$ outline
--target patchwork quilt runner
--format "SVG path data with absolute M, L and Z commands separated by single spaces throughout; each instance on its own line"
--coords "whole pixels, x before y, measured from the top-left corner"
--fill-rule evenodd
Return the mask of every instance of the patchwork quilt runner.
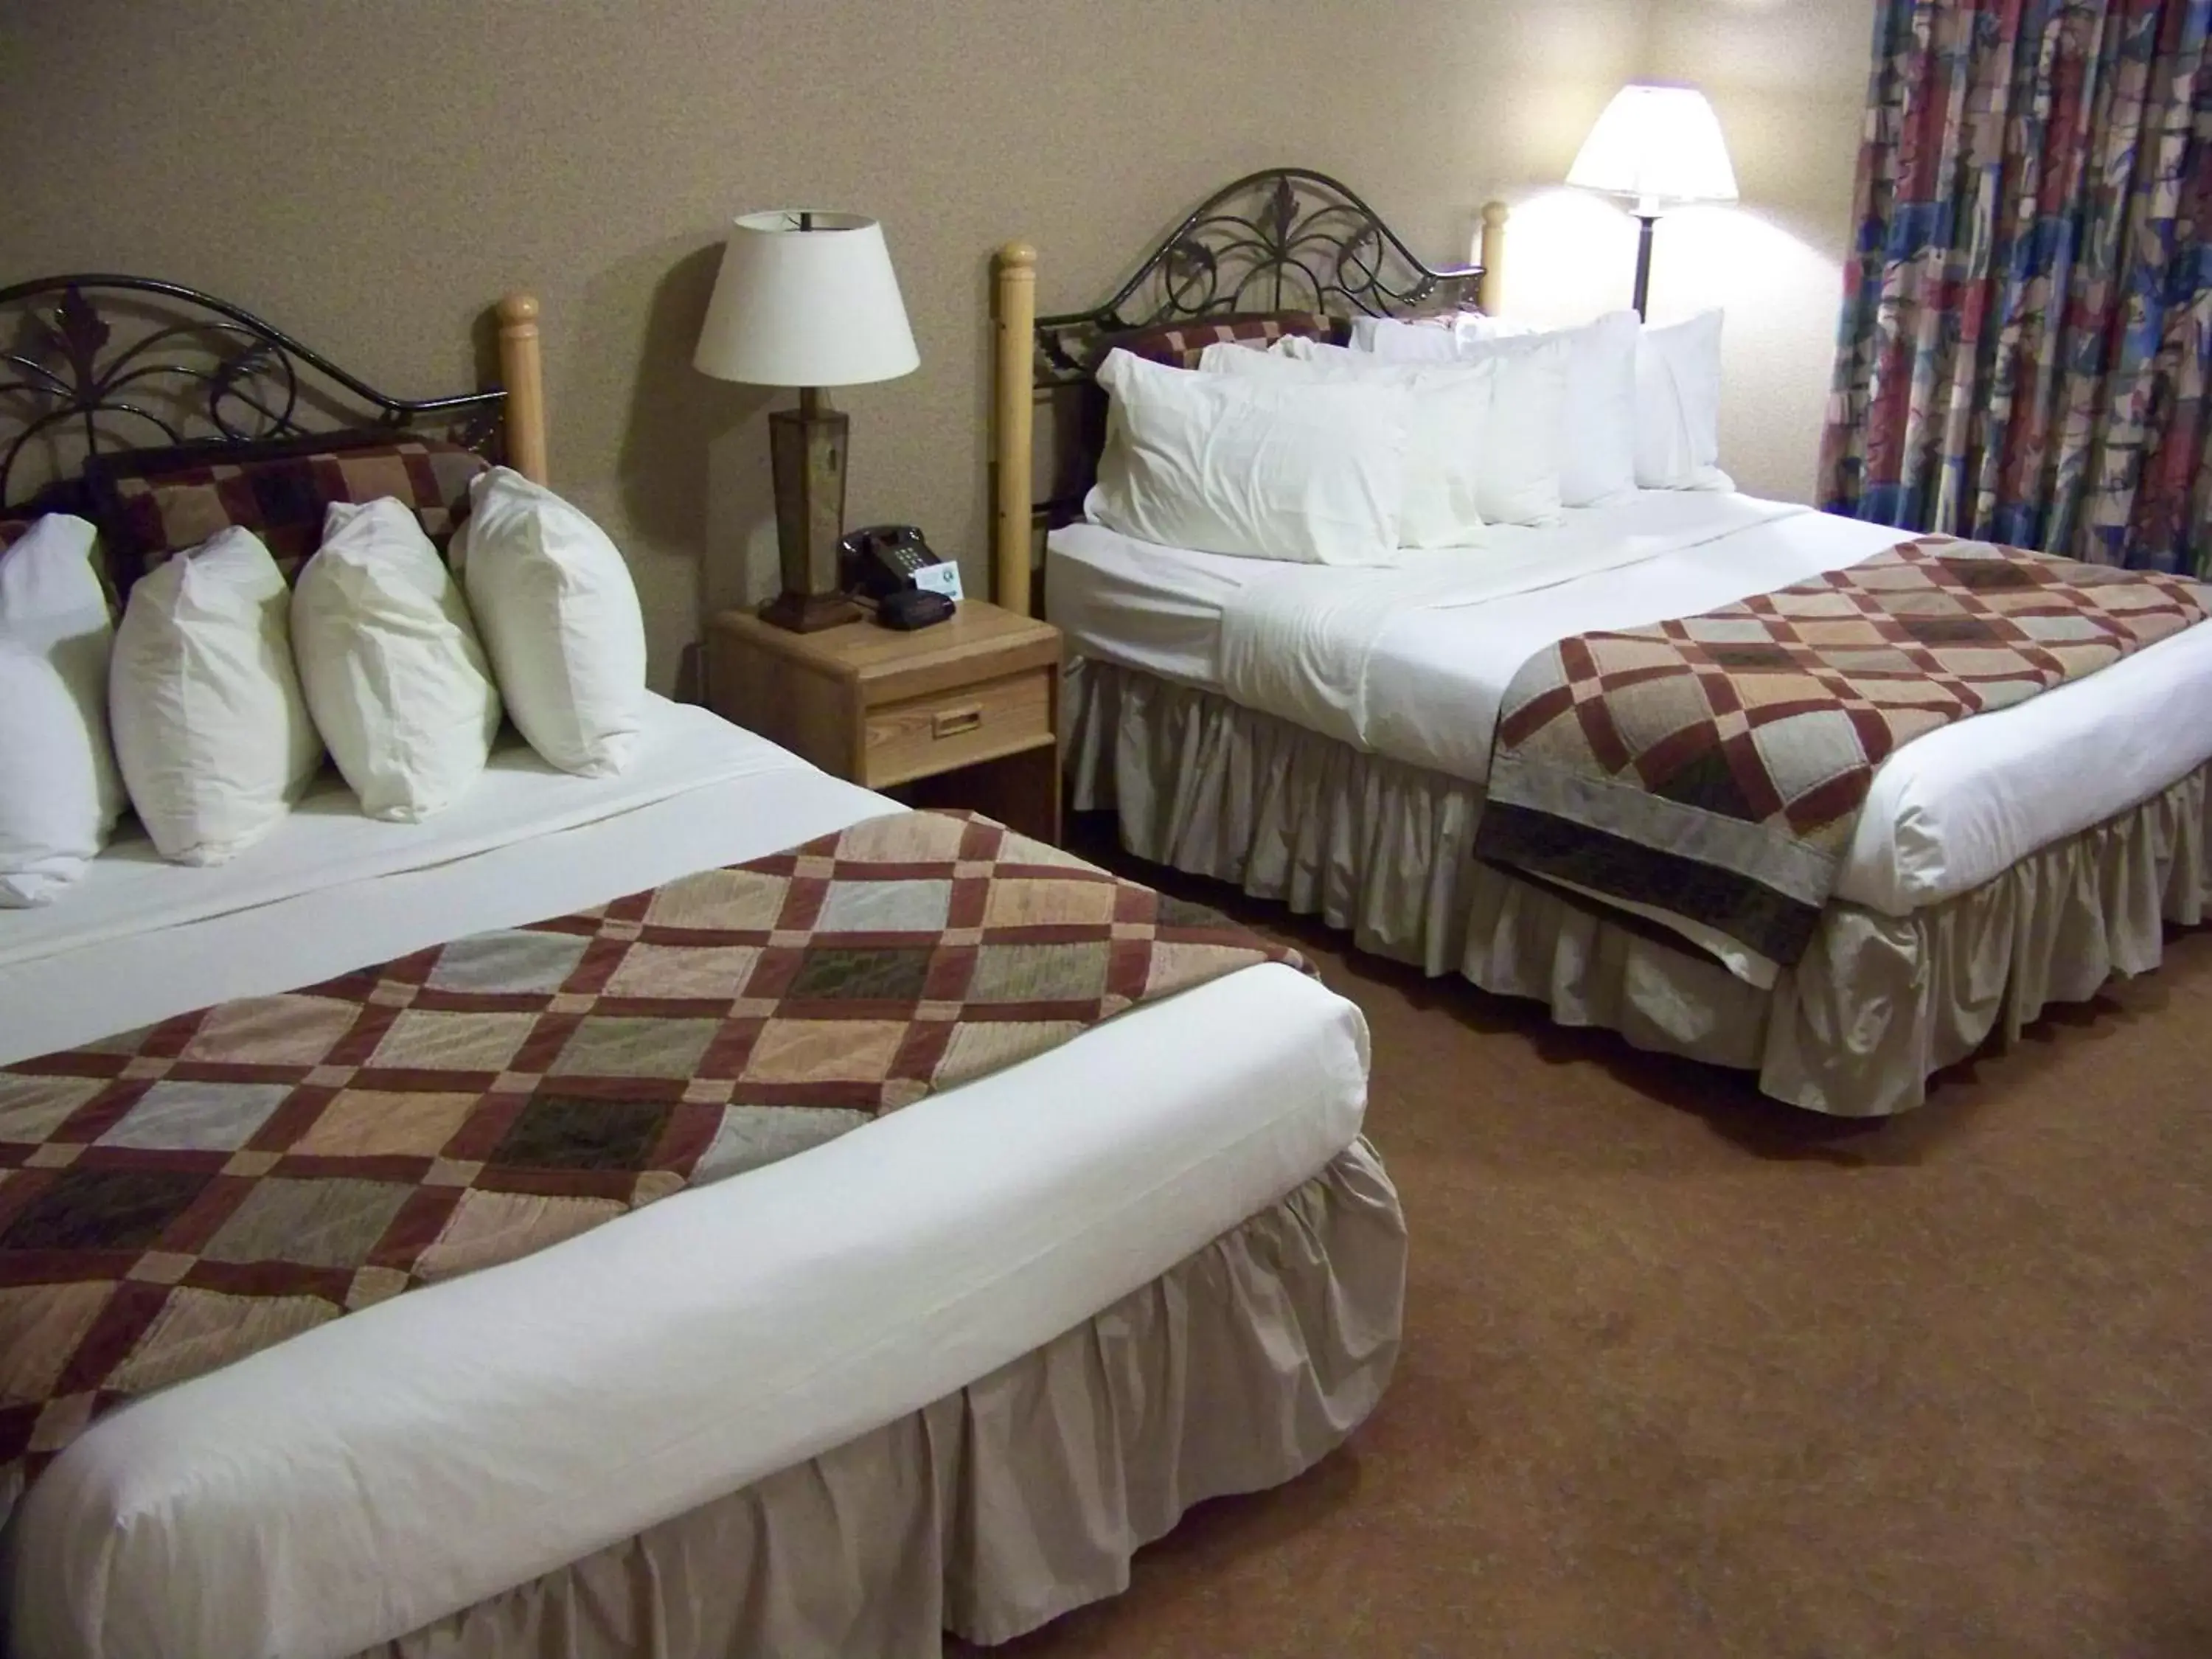
M 1120 1012 L 1260 962 L 1304 963 L 1200 907 L 1170 899 L 969 814 L 890 814 L 740 867 L 707 872 L 574 915 L 454 942 L 294 993 L 231 1002 L 71 1051 L 0 1068 L 0 1521 L 30 1477 L 104 1410 L 418 1285 L 518 1257 L 671 1194 L 798 1152 L 928 1095 L 1045 1051 Z
M 1835 885 L 1876 767 L 1901 744 L 1959 719 L 1999 708 L 2101 668 L 2205 618 L 2205 592 L 2185 578 L 2109 568 L 1987 544 L 1926 536 L 1858 564 L 1686 619 L 1571 637 L 1536 654 L 1516 674 L 1502 708 L 1476 857 L 1668 927 L 1760 986 L 1802 957 Z

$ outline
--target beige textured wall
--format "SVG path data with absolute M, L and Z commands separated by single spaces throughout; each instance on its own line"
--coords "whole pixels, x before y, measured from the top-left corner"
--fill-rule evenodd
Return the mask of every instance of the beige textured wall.
M 656 680 L 670 684 L 700 609 L 772 586 L 773 536 L 763 411 L 781 394 L 703 380 L 688 364 L 727 217 L 751 207 L 807 204 L 862 210 L 884 220 L 924 362 L 917 375 L 845 396 L 855 425 L 848 521 L 916 520 L 983 581 L 988 252 L 1018 234 L 1039 243 L 1046 306 L 1088 304 L 1152 234 L 1237 171 L 1297 161 L 1345 177 L 1433 258 L 1460 254 L 1490 182 L 1549 155 L 1567 121 L 1628 72 L 1635 0 L 319 0 L 245 5 L 217 0 L 0 0 L 0 201 L 7 202 L 3 280 L 66 268 L 112 267 L 174 277 L 245 303 L 393 392 L 426 393 L 470 382 L 471 320 L 504 288 L 527 283 L 544 298 L 554 481 L 608 526 L 631 559 L 647 610 Z
M 1689 222 L 1662 227 L 1659 308 L 1732 305 L 1729 458 L 1749 484 L 1790 495 L 1808 487 L 1872 0 L 963 0 L 905 5 L 888 0 L 321 0 L 242 5 L 216 0 L 0 0 L 1 281 L 74 266 L 167 275 L 246 303 L 392 392 L 422 395 L 471 381 L 471 328 L 501 290 L 528 284 L 544 298 L 554 479 L 613 532 L 640 578 L 659 684 L 672 684 L 701 610 L 771 588 L 774 557 L 763 411 L 784 394 L 705 380 L 688 367 L 726 218 L 750 207 L 805 204 L 864 210 L 884 219 L 924 362 L 916 376 L 844 395 L 855 422 L 848 520 L 915 520 L 983 581 L 988 251 L 1014 234 L 1038 243 L 1046 307 L 1090 303 L 1182 210 L 1236 172 L 1294 161 L 1344 177 L 1432 259 L 1462 257 L 1484 198 L 1528 198 L 1560 176 L 1594 113 L 1623 78 L 1668 72 L 1708 83 L 1734 140 L 1751 223 L 1769 221 L 1811 252 L 1758 255 L 1772 280 L 1694 245 Z M 1584 200 L 1577 240 L 1534 212 L 1515 253 L 1547 298 L 1626 294 L 1627 258 L 1596 253 L 1620 216 Z

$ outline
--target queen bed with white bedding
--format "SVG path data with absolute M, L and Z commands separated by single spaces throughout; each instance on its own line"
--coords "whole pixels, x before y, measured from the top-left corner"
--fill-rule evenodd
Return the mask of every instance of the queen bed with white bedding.
M 0 1519 L 0 1646 L 27 1659 L 135 1655 L 934 1653 L 942 1630 L 997 1642 L 1127 1584 L 1128 1556 L 1201 1498 L 1287 1480 L 1337 1443 L 1373 1407 L 1395 1356 L 1405 1237 L 1395 1194 L 1359 1134 L 1368 1058 L 1358 1011 L 1290 966 L 1267 963 L 1222 974 L 893 1111 L 731 1107 L 711 1152 L 714 1176 L 514 1259 L 427 1282 L 64 1426 Z M 465 796 L 421 823 L 374 821 L 327 775 L 245 852 L 200 868 L 165 861 L 128 828 L 52 902 L 0 912 L 0 1313 L 14 1305 L 0 1408 L 41 1399 L 38 1253 L 9 1231 L 34 1212 L 7 1191 L 56 1163 L 35 1056 L 109 1042 L 219 1002 L 250 1008 L 372 964 L 565 915 L 821 839 L 899 809 L 702 711 L 644 696 L 627 765 L 610 776 L 573 775 L 509 734 Z M 222 1170 L 250 1176 L 250 1137 Z
M 1808 1108 L 1851 1115 L 1895 1111 L 1923 1099 L 1928 1073 L 1968 1054 L 1996 1029 L 2013 1035 L 2050 1001 L 2087 998 L 2111 975 L 2155 967 L 2166 922 L 2201 921 L 2212 874 L 2205 848 L 2212 721 L 2212 629 L 2189 626 L 2093 673 L 1905 742 L 1875 769 L 1809 948 L 1778 973 L 1735 972 L 1685 938 L 1475 857 L 1502 708 L 1523 665 L 1562 639 L 1686 617 L 1861 564 L 1908 540 L 1908 532 L 1737 495 L 1714 474 L 1687 488 L 1620 489 L 1532 524 L 1486 523 L 1475 546 L 1403 550 L 1382 564 L 1328 565 L 1165 546 L 1074 515 L 1064 494 L 1043 567 L 1049 615 L 1068 633 L 1070 757 L 1076 806 L 1118 808 L 1123 842 L 1138 854 L 1319 912 L 1367 947 L 1500 992 L 1541 998 L 1562 1022 L 1612 1026 L 1640 1044 L 1758 1071 L 1765 1091 Z M 1139 313 L 1125 300 L 1108 325 L 1089 314 L 1037 325 L 1046 361 L 1071 360 Z M 1176 316 L 1172 324 L 1193 342 L 1255 333 L 1247 325 Z M 1323 286 L 1303 295 L 1385 309 L 1376 293 Z

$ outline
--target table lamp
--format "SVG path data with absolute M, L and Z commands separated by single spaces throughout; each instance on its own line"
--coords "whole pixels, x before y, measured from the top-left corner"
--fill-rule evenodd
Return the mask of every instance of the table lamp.
M 838 589 L 838 544 L 842 532 L 849 418 L 831 406 L 823 388 L 875 382 L 903 375 L 918 368 L 918 356 L 881 229 L 876 221 L 849 214 L 793 209 L 750 213 L 734 220 L 696 351 L 695 368 L 722 380 L 799 389 L 798 406 L 770 414 L 770 433 L 781 591 L 759 610 L 763 621 L 796 631 L 809 632 L 857 619 L 859 608 Z
M 1640 318 L 1646 311 L 1655 222 L 1664 207 L 1695 202 L 1732 202 L 1739 199 L 1736 181 L 1717 116 L 1704 94 L 1692 88 L 1631 83 L 1615 94 L 1583 143 L 1568 173 L 1568 185 L 1632 198 L 1640 228 L 1632 306 Z

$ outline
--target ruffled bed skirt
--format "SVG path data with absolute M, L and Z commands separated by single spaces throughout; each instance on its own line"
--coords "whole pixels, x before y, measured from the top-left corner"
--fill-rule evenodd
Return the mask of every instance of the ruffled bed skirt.
M 1474 860 L 1470 851 L 1484 801 L 1480 787 L 1358 750 L 1214 695 L 1096 661 L 1071 665 L 1064 700 L 1075 806 L 1118 809 L 1122 844 L 1139 857 L 1224 880 L 1349 931 L 1358 946 L 1439 975 L 1455 970 L 1486 990 L 1543 1000 L 1560 1024 L 1613 1029 L 1638 1046 L 1755 1072 L 1765 1093 L 1811 1109 L 1843 1115 L 1889 1115 L 1923 1103 L 1929 1073 L 1972 1054 L 1995 1033 L 2008 1042 L 2049 1003 L 2085 1000 L 2112 975 L 2148 972 L 2161 961 L 2164 923 L 2198 924 L 2212 899 L 2212 768 L 2201 769 L 2132 810 L 2033 854 L 1984 886 L 1900 919 L 1839 901 L 1829 906 L 1810 951 L 1767 993 L 1741 982 L 1713 961 L 1626 928 Z
M 1406 1256 L 1404 1218 L 1381 1163 L 1362 1140 L 1297 1190 L 1099 1314 L 989 1376 L 901 1419 L 373 1652 L 418 1659 L 641 1659 L 844 1655 L 939 1659 L 945 1630 L 984 1644 L 1004 1641 L 1127 1586 L 1131 1556 L 1201 1499 L 1279 1485 L 1316 1462 L 1370 1413 L 1387 1383 L 1398 1351 Z

